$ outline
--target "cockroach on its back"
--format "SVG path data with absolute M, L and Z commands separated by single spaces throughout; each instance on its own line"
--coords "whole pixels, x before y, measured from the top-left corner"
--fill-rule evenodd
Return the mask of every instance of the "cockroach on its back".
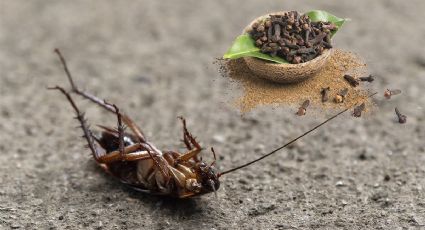
M 229 170 L 217 173 L 215 167 L 215 160 L 208 164 L 197 157 L 203 149 L 187 129 L 185 119 L 180 117 L 183 124 L 183 141 L 187 149 L 184 154 L 177 151 L 161 151 L 148 141 L 139 127 L 125 114 L 120 111 L 118 107 L 81 90 L 77 88 L 67 67 L 65 60 L 58 49 L 55 50 L 59 57 L 72 88 L 72 92 L 85 98 L 117 116 L 118 129 L 105 126 L 98 126 L 103 130 L 100 138 L 95 137 L 90 130 L 84 115 L 79 109 L 72 98 L 70 93 L 63 88 L 58 86 L 48 88 L 60 91 L 64 94 L 76 113 L 76 118 L 80 123 L 90 150 L 94 159 L 103 169 L 125 184 L 136 190 L 152 194 L 184 198 L 215 192 L 219 189 L 220 183 L 219 178 L 224 175 L 246 167 L 275 153 L 302 138 L 348 110 L 348 108 L 329 118 L 313 128 L 294 139 L 274 150 L 254 160 Z M 130 133 L 124 131 L 124 124 L 130 129 Z M 215 158 L 214 148 L 210 148 Z

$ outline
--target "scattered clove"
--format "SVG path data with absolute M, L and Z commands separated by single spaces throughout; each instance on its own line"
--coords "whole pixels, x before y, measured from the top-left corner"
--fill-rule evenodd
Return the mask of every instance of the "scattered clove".
M 359 85 L 359 81 L 357 79 L 350 75 L 344 75 L 344 78 L 351 86 L 355 87 Z
M 325 87 L 327 88 L 322 88 L 321 91 L 322 98 L 322 102 L 327 102 L 329 98 L 329 95 L 330 87 Z
M 388 99 L 389 99 L 394 95 L 396 95 L 401 94 L 401 90 L 397 89 L 392 90 L 388 89 L 386 89 L 386 91 L 384 93 L 384 97 Z
M 304 101 L 300 108 L 298 110 L 296 114 L 299 116 L 302 116 L 306 114 L 306 110 L 310 103 L 310 100 L 305 100 L 307 101 Z
M 274 56 L 278 56 L 283 58 L 293 64 L 303 63 L 309 61 L 322 54 L 324 50 L 332 48 L 331 41 L 331 33 L 337 30 L 336 26 L 330 22 L 311 22 L 310 18 L 306 15 L 302 15 L 295 11 L 287 12 L 282 15 L 271 15 L 266 20 L 254 23 L 250 32 L 251 37 L 255 40 L 255 45 L 260 48 L 261 52 Z
M 348 93 L 348 88 L 344 88 L 346 89 L 341 90 L 335 97 L 334 101 L 337 103 L 343 103 Z
M 359 78 L 361 82 L 362 81 L 373 82 L 375 77 L 376 76 L 370 75 L 366 77 L 361 77 Z
M 400 113 L 400 112 L 396 106 L 395 111 L 395 112 L 398 118 L 398 122 L 401 124 L 402 124 L 406 123 L 407 119 L 407 116 Z
M 353 112 L 353 116 L 356 117 L 361 117 L 362 112 L 365 110 L 365 104 L 364 102 L 360 105 L 355 107 Z

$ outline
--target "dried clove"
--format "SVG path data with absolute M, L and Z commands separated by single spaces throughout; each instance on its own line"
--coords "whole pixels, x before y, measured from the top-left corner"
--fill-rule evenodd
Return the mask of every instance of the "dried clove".
M 281 28 L 279 23 L 275 23 L 277 24 L 274 24 L 274 32 L 275 32 L 274 36 L 276 41 L 280 40 Z
M 353 112 L 353 116 L 356 117 L 361 117 L 362 112 L 365 110 L 365 104 L 364 102 L 360 105 L 355 107 Z
M 304 47 L 305 48 L 301 48 L 296 51 L 297 54 L 304 54 L 313 53 L 315 52 L 314 48 L 310 47 L 312 48 L 308 48 Z
M 407 116 L 400 113 L 400 112 L 396 106 L 395 111 L 395 112 L 398 118 L 398 122 L 401 124 L 402 124 L 406 123 L 407 119 Z
M 295 11 L 291 11 L 281 15 L 269 15 L 269 18 L 264 21 L 253 23 L 250 35 L 255 41 L 255 45 L 260 48 L 261 52 L 274 56 L 278 56 L 283 58 L 289 62 L 294 64 L 303 63 L 311 60 L 322 54 L 324 50 L 332 48 L 331 41 L 331 33 L 337 29 L 335 25 L 329 22 L 316 22 L 312 23 L 310 19 L 307 15 L 302 15 Z M 271 44 L 277 44 L 277 46 L 273 45 Z
M 359 85 L 359 81 L 357 79 L 350 75 L 345 75 L 343 76 L 346 81 L 352 86 L 355 87 Z
M 388 99 L 389 99 L 394 95 L 396 95 L 401 94 L 401 90 L 397 89 L 392 90 L 388 89 L 386 89 L 386 91 L 384 93 L 384 97 Z
M 322 88 L 321 91 L 322 98 L 322 102 L 327 102 L 329 98 L 329 95 L 330 87 L 325 87 L 327 88 Z
M 366 77 L 361 77 L 359 78 L 361 82 L 362 81 L 373 82 L 375 77 L 376 76 L 370 75 Z
M 306 114 L 306 110 L 310 103 L 310 102 L 311 101 L 308 100 L 304 101 L 302 105 L 299 108 L 296 114 L 299 116 L 302 116 Z
M 324 47 L 329 49 L 333 47 L 332 46 L 330 43 L 323 41 L 322 40 L 322 44 Z
M 344 102 L 346 97 L 348 93 L 348 88 L 344 88 L 346 89 L 341 90 L 335 97 L 334 101 L 337 103 L 342 103 Z

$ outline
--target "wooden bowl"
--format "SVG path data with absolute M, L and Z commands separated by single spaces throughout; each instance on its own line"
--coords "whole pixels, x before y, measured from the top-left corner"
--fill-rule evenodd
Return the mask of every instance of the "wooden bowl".
M 293 83 L 302 81 L 313 76 L 317 73 L 320 72 L 327 62 L 332 52 L 332 49 L 325 49 L 321 55 L 307 62 L 296 64 L 284 63 L 282 64 L 269 61 L 252 57 L 244 57 L 244 60 L 251 71 L 258 76 L 278 83 Z M 252 30 L 252 24 L 258 21 L 264 20 L 270 16 L 268 15 L 282 15 L 286 12 L 276 12 L 275 13 L 271 13 L 259 17 L 254 20 L 243 30 L 243 34 L 248 33 Z

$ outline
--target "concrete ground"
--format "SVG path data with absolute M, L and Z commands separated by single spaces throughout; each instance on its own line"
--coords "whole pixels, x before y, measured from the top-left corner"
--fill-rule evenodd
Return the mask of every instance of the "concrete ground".
M 126 229 L 425 229 L 425 98 L 422 91 L 425 87 L 425 63 L 423 17 L 425 2 L 421 0 L 402 1 L 394 0 L 370 1 L 286 1 L 222 0 L 200 1 L 191 0 L 167 1 L 31 1 L 0 0 L 0 229 L 80 229 L 85 228 Z M 62 96 L 44 88 L 58 84 L 68 87 L 63 71 L 52 49 L 57 47 L 62 50 L 78 83 L 86 89 L 117 104 L 136 120 L 150 139 L 160 148 L 182 150 L 180 123 L 176 117 L 181 114 L 187 118 L 189 127 L 206 148 L 214 146 L 219 155 L 218 169 L 224 170 L 253 159 L 305 131 L 333 113 L 299 118 L 293 115 L 295 108 L 264 108 L 242 115 L 226 102 L 236 95 L 229 89 L 229 79 L 221 77 L 213 63 L 216 57 L 220 57 L 245 25 L 257 16 L 269 12 L 291 9 L 303 12 L 312 9 L 322 9 L 352 20 L 335 36 L 334 46 L 355 52 L 365 58 L 371 72 L 378 76 L 373 87 L 381 93 L 376 99 L 379 110 L 365 119 L 355 119 L 347 114 L 283 151 L 257 164 L 221 178 L 221 187 L 216 198 L 211 194 L 192 199 L 180 200 L 141 194 L 129 189 L 103 173 L 95 164 L 85 146 L 71 109 Z M 115 118 L 83 100 L 77 100 L 78 104 L 86 111 L 91 124 L 115 124 Z M 386 88 L 400 88 L 403 94 L 388 101 L 384 100 L 381 92 Z M 406 125 L 397 124 L 393 110 L 396 105 L 409 117 Z M 211 160 L 210 154 L 205 150 L 204 159 Z

